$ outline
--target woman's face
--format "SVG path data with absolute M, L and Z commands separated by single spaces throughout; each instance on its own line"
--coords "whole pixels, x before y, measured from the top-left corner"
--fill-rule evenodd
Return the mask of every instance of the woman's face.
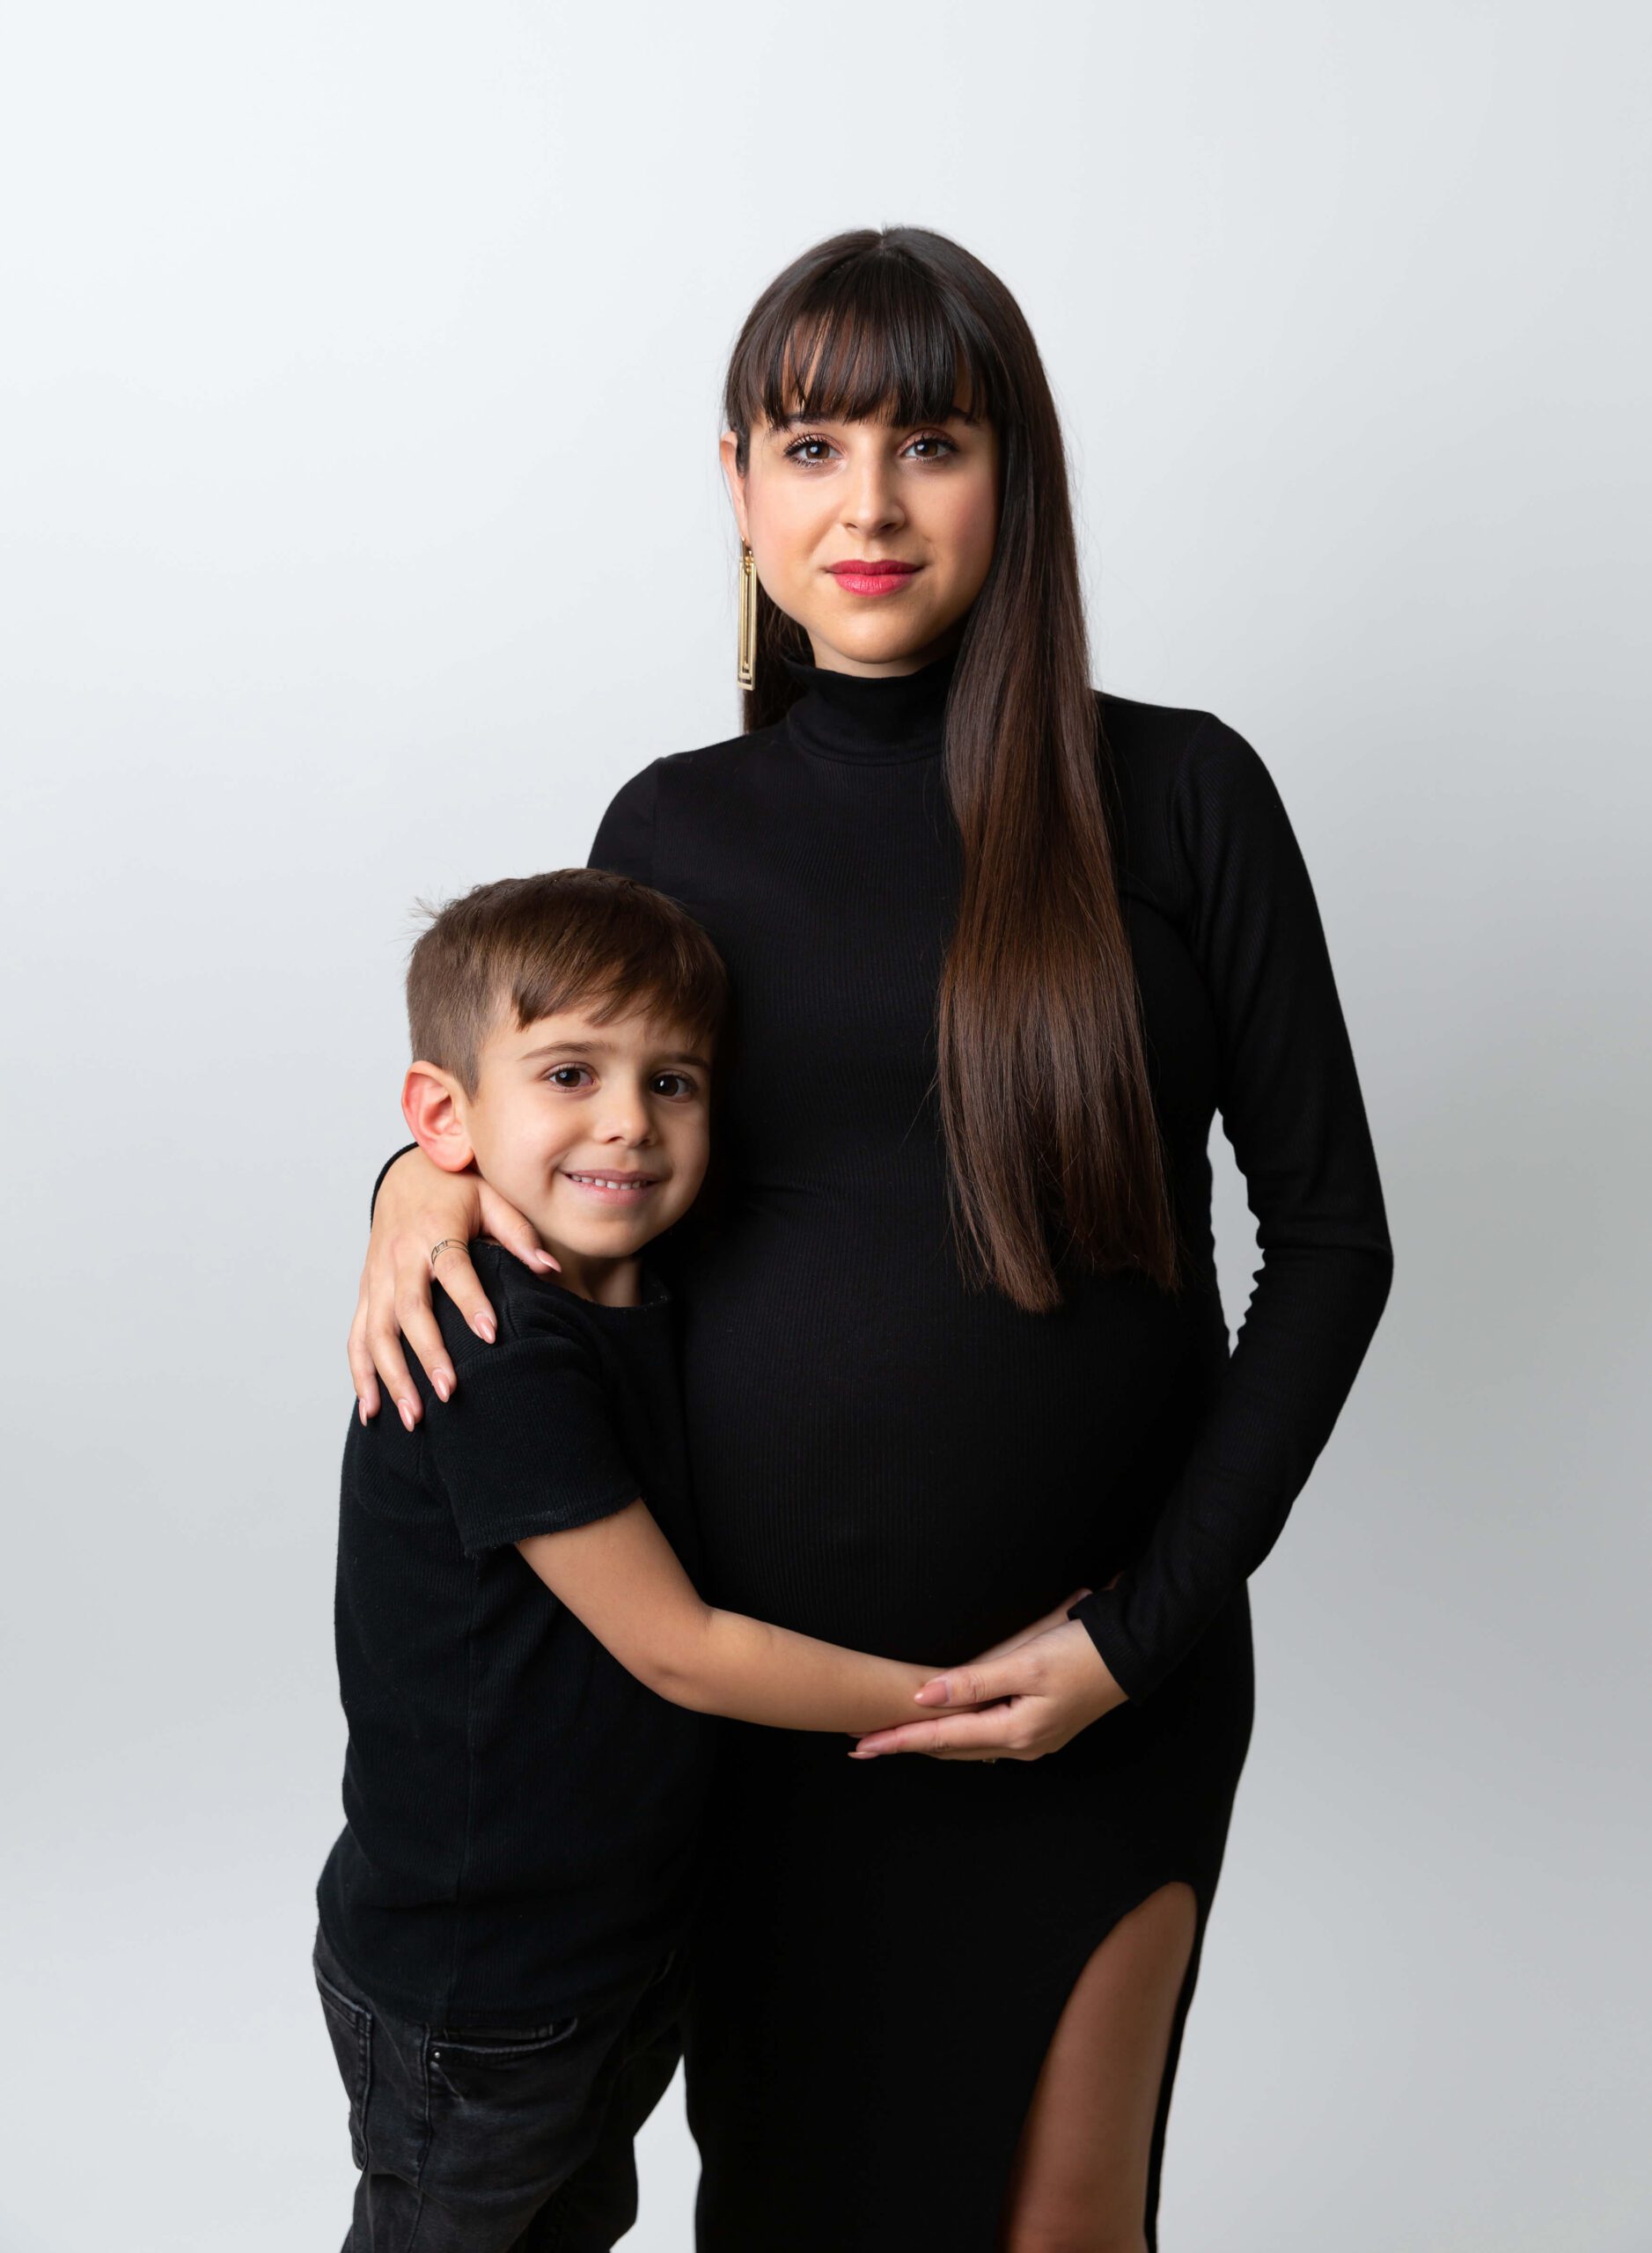
M 901 425 L 882 421 L 792 420 L 780 426 L 753 425 L 745 477 L 738 472 L 734 432 L 721 439 L 723 463 L 742 538 L 751 545 L 759 580 L 768 597 L 809 635 L 815 662 L 826 669 L 867 674 L 910 672 L 955 647 L 964 618 L 985 583 L 998 526 L 998 444 L 989 422 L 971 422 L 959 402 L 944 421 Z

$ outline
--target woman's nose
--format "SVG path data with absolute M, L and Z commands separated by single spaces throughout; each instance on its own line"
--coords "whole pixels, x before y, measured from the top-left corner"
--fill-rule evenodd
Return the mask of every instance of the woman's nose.
M 902 521 L 902 513 L 892 467 L 882 460 L 869 460 L 858 466 L 851 473 L 845 496 L 843 520 L 845 526 L 863 533 L 885 530 Z

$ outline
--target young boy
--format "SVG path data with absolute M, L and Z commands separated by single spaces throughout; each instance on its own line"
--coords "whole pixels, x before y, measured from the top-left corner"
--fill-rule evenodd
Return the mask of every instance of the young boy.
M 633 2138 L 675 2072 L 688 1919 L 713 1748 L 711 1715 L 855 1734 L 914 1716 L 913 1693 L 935 1670 L 859 1655 L 706 1606 L 699 1598 L 668 1288 L 637 1254 L 688 1209 L 707 1171 L 712 1053 L 726 997 L 723 965 L 700 925 L 664 896 L 606 871 L 568 870 L 481 886 L 440 913 L 415 947 L 407 982 L 413 1053 L 402 1107 L 420 1148 L 446 1170 L 474 1169 L 532 1222 L 561 1273 L 540 1276 L 484 1240 L 468 1247 L 500 1319 L 496 1342 L 484 1343 L 435 1295 L 459 1384 L 444 1405 L 419 1376 L 427 1412 L 411 1433 L 392 1416 L 350 1423 L 341 1485 L 335 1640 L 349 1736 L 344 1827 L 319 1882 L 315 1978 L 346 2089 L 358 2182 L 350 2246 L 450 2253 L 532 2247 L 605 2253 L 636 2216 Z

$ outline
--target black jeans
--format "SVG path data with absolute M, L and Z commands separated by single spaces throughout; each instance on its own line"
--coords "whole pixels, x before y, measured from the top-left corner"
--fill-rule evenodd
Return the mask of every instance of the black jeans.
M 349 2096 L 352 2152 L 361 2173 L 344 2253 L 606 2253 L 635 2221 L 638 2206 L 633 2139 L 671 2081 L 681 2053 L 679 2022 L 686 1979 L 686 1956 L 679 1949 L 628 1995 L 541 2026 L 501 2031 L 416 2024 L 385 2012 L 358 1990 L 318 1933 L 312 1966 L 329 2033 Z

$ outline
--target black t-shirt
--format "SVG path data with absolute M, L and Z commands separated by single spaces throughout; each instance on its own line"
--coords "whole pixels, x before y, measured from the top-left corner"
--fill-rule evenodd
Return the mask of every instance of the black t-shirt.
M 364 1427 L 352 1413 L 342 1471 L 335 1619 L 341 1692 L 350 1733 L 343 1780 L 346 1821 L 317 1888 L 320 1922 L 330 1946 L 368 1994 L 401 2014 L 436 2023 L 518 2023 L 620 1988 L 680 1939 L 693 1900 L 715 1740 L 713 1721 L 671 1704 L 636 1682 L 550 1592 L 513 1545 L 524 1537 L 577 1527 L 644 1498 L 692 1577 L 700 1567 L 686 1466 L 672 1302 L 660 1274 L 643 1268 L 642 1303 L 633 1309 L 597 1306 L 480 1240 L 470 1252 L 499 1318 L 496 1345 L 477 1339 L 442 1291 L 432 1296 L 459 1384 L 444 1406 L 414 1363 L 426 1413 L 410 1435 L 388 1405 Z

